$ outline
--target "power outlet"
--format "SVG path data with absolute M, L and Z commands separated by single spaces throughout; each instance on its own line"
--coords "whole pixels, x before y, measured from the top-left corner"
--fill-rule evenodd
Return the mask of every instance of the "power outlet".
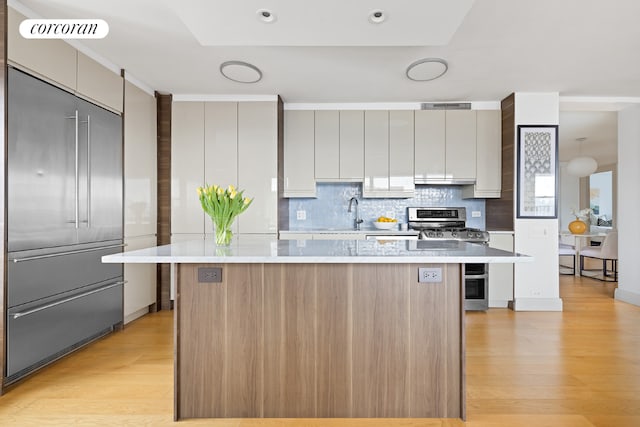
M 471 213 L 473 218 L 478 218 L 482 216 L 482 212 L 480 211 L 472 211 Z
M 297 211 L 296 212 L 296 216 L 297 220 L 306 220 L 306 211 L 304 210 L 299 210 Z
M 218 267 L 199 267 L 198 270 L 198 283 L 222 283 L 222 268 Z
M 419 275 L 418 282 L 425 283 L 442 283 L 442 268 L 438 267 L 434 268 L 419 268 Z

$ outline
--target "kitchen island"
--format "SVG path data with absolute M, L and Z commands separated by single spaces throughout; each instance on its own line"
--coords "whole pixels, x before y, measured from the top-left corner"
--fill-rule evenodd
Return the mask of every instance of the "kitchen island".
M 236 237 L 230 247 L 216 247 L 213 241 L 201 240 L 180 243 L 102 257 L 105 263 L 170 263 L 175 265 L 175 418 L 334 417 L 388 417 L 465 418 L 463 287 L 461 283 L 461 263 L 510 263 L 531 261 L 530 257 L 463 242 L 424 242 L 425 248 L 413 241 L 280 241 L 268 238 Z M 419 268 L 429 268 L 421 273 L 425 282 L 419 280 Z

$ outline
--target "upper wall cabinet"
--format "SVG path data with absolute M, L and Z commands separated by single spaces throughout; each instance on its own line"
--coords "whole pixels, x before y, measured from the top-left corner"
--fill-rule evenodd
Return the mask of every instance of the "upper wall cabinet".
M 28 18 L 8 6 L 7 48 L 8 59 L 12 62 L 22 66 L 46 80 L 55 82 L 73 91 L 76 87 L 77 65 L 77 50 L 63 40 L 53 39 L 24 39 L 19 32 L 19 26 L 21 22 Z
M 123 81 L 121 76 L 115 73 L 78 51 L 77 64 L 77 93 L 81 94 L 116 111 L 122 112 L 123 108 Z
M 315 156 L 315 178 L 317 182 L 362 182 L 364 177 L 364 110 L 348 110 L 342 111 L 320 110 L 314 112 L 315 122 L 315 146 L 314 150 Z
M 415 184 L 462 184 L 475 182 L 476 176 L 476 110 L 421 110 L 415 112 Z
M 314 111 L 308 110 L 286 110 L 284 114 L 284 197 L 316 197 L 314 166 Z
M 349 110 L 347 111 L 340 111 L 339 117 L 340 117 L 339 131 L 340 145 L 339 155 L 340 163 L 340 181 L 362 182 L 364 177 L 364 111 L 360 110 Z
M 402 197 L 407 198 L 414 196 L 413 171 L 414 115 L 413 111 L 383 111 L 373 110 L 365 112 L 365 174 L 363 186 L 363 197 Z
M 476 164 L 476 184 L 464 187 L 463 192 L 463 198 L 501 198 L 501 167 L 502 155 L 501 132 L 501 111 L 497 110 L 479 110 L 477 113 L 477 124 L 476 141 L 477 145 Z
M 78 51 L 70 45 L 62 40 L 26 39 L 19 34 L 19 25 L 26 17 L 13 9 L 8 7 L 8 16 L 7 50 L 9 62 L 22 68 L 37 76 L 117 112 L 123 112 L 123 80 L 121 76 L 104 67 Z
M 314 150 L 315 158 L 315 177 L 316 181 L 337 181 L 340 177 L 340 112 L 333 110 L 320 110 L 314 112 L 315 124 L 314 134 L 315 144 Z

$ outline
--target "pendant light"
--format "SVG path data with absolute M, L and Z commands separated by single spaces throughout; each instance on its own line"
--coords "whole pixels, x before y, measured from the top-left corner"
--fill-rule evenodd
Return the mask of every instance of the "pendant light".
M 582 144 L 587 138 L 585 137 L 576 138 L 576 140 L 579 144 L 579 156 L 573 159 L 568 163 L 567 168 L 568 173 L 574 176 L 581 177 L 585 177 L 590 175 L 594 173 L 597 169 L 598 165 L 595 159 L 591 157 L 586 156 L 582 156 L 581 150 Z

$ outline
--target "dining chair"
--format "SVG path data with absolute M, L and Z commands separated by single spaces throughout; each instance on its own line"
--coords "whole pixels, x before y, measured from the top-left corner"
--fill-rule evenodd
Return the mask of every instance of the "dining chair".
M 603 281 L 617 282 L 618 240 L 618 234 L 615 230 L 609 232 L 605 237 L 603 243 L 598 247 L 593 247 L 589 246 L 585 247 L 580 250 L 580 276 L 583 276 Z M 595 276 L 587 275 L 583 274 L 583 271 L 589 271 L 584 269 L 584 258 L 600 259 L 602 262 L 602 278 Z M 611 264 L 611 270 L 607 269 L 609 261 Z M 611 276 L 613 280 L 608 280 Z
M 575 275 L 575 263 L 576 251 L 574 246 L 569 244 L 559 243 L 559 274 L 564 275 Z M 571 263 L 571 267 L 561 264 L 562 257 L 568 257 L 570 256 L 572 260 Z

